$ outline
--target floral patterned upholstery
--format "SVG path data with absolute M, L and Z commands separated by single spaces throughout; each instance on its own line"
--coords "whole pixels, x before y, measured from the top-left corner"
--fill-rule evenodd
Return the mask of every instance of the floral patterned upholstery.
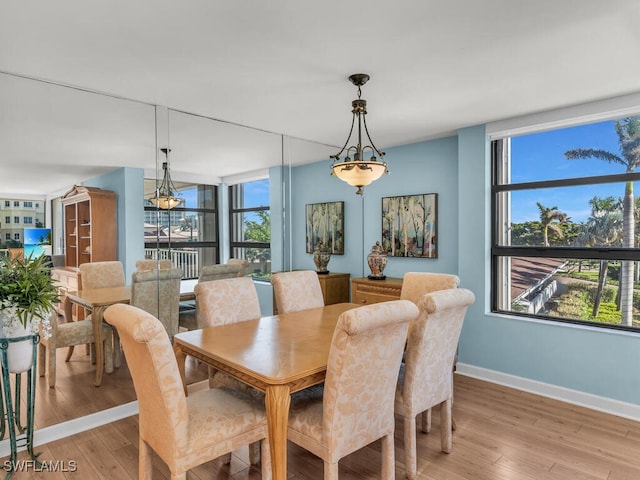
M 180 298 L 180 283 L 183 272 L 179 269 L 167 269 L 163 270 L 155 270 L 137 271 L 132 274 L 131 295 L 131 304 L 148 312 L 161 321 L 168 333 L 171 340 L 178 331 L 179 304 Z
M 437 291 L 423 295 L 418 304 L 420 312 L 409 333 L 406 347 L 404 368 L 399 377 L 395 398 L 395 412 L 404 418 L 404 434 L 405 464 L 407 479 L 414 480 L 417 472 L 416 445 L 416 416 L 422 412 L 440 404 L 441 419 L 440 423 L 441 435 L 441 450 L 448 454 L 452 448 L 452 435 L 451 410 L 453 390 L 452 368 L 460 334 L 467 308 L 475 301 L 474 293 L 466 289 L 459 288 Z
M 302 271 L 281 272 L 273 274 L 271 278 L 278 313 L 283 313 L 292 312 L 325 306 L 318 275 L 315 271 L 306 270 Z
M 218 264 L 203 266 L 200 271 L 198 283 L 231 278 L 235 278 L 244 276 L 246 268 L 246 260 L 237 260 L 233 262 L 231 258 L 227 264 Z M 196 316 L 196 308 L 190 304 L 185 302 L 184 307 L 180 313 L 179 326 L 188 330 L 200 328 Z
M 459 287 L 460 280 L 458 276 L 451 274 L 445 274 L 422 272 L 406 272 L 403 278 L 401 293 L 401 299 L 411 300 L 416 306 L 425 293 Z
M 100 262 L 85 263 L 80 265 L 79 268 L 81 275 L 81 281 L 82 289 L 106 288 L 125 286 L 125 277 L 122 263 L 118 261 L 104 261 Z
M 48 365 L 48 383 L 50 388 L 54 388 L 56 381 L 56 350 L 60 348 L 91 343 L 94 343 L 93 327 L 90 319 L 58 323 L 57 315 L 53 314 L 50 320 L 51 330 L 51 336 L 47 339 L 42 333 L 40 337 L 38 364 L 40 376 L 45 376 L 46 364 Z M 113 371 L 113 332 L 112 328 L 103 323 L 103 337 L 105 357 L 105 370 L 109 373 Z M 71 355 L 73 351 L 71 349 L 66 358 L 67 363 L 70 359 Z
M 136 270 L 140 271 L 160 269 L 168 269 L 172 268 L 172 264 L 171 260 L 165 259 L 160 260 L 154 259 L 143 259 L 136 261 Z
M 109 307 L 105 312 L 105 319 L 117 328 L 131 373 L 139 405 L 139 479 L 151 480 L 152 474 L 152 450 L 169 466 L 171 480 L 187 480 L 186 471 L 252 442 L 261 442 L 262 460 L 262 479 L 271 478 L 270 454 L 268 445 L 266 416 L 263 406 L 239 392 L 226 389 L 212 389 L 196 392 L 186 397 L 173 350 L 165 328 L 154 316 L 131 305 L 118 304 Z
M 293 397 L 288 428 L 288 439 L 323 459 L 325 480 L 337 480 L 339 459 L 382 437 L 382 479 L 394 478 L 395 467 L 394 444 L 394 394 L 409 323 L 418 316 L 418 307 L 404 299 L 365 306 L 347 311 L 339 317 L 330 348 L 323 397 L 318 399 Z

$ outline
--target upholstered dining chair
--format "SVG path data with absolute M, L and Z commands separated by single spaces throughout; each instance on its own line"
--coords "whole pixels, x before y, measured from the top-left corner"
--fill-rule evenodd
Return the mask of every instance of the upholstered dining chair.
M 227 264 L 218 264 L 203 266 L 200 270 L 198 279 L 198 283 L 231 278 L 235 278 L 243 276 L 246 268 L 246 261 L 231 263 L 231 259 Z M 182 302 L 179 318 L 179 327 L 189 330 L 200 328 L 197 323 L 195 303 L 190 302 Z
M 85 289 L 108 288 L 125 286 L 125 278 L 123 264 L 119 261 L 102 261 L 98 262 L 85 263 L 79 265 L 81 288 Z M 120 367 L 120 350 L 119 339 L 115 331 L 113 336 L 114 342 L 114 366 Z M 68 358 L 73 352 L 73 345 L 69 349 Z M 90 319 L 90 314 L 85 318 Z
M 475 300 L 474 294 L 467 289 L 458 288 L 436 291 L 423 295 L 418 303 L 419 315 L 413 322 L 408 334 L 404 367 L 400 373 L 395 398 L 395 412 L 404 419 L 404 442 L 406 475 L 409 480 L 415 480 L 417 472 L 416 434 L 416 416 L 440 404 L 440 420 L 441 448 L 443 452 L 448 453 L 452 450 L 452 415 L 453 381 L 452 368 L 460 334 L 467 309 Z
M 460 282 L 459 277 L 453 274 L 448 274 L 425 272 L 408 272 L 404 274 L 401 291 L 401 299 L 406 299 L 411 301 L 417 305 L 423 295 L 430 292 L 454 288 L 457 288 Z M 431 409 L 427 409 L 421 416 L 422 429 L 425 433 L 431 431 Z M 454 369 L 457 362 L 457 353 L 454 362 Z M 455 422 L 453 422 L 453 427 L 455 430 Z
M 291 405 L 288 429 L 288 439 L 324 460 L 324 480 L 338 480 L 338 463 L 341 458 L 377 440 L 382 438 L 382 479 L 393 479 L 395 470 L 394 439 L 394 394 L 409 323 L 418 316 L 418 308 L 410 302 L 403 299 L 364 306 L 347 311 L 339 317 L 330 348 L 325 381 L 324 394 L 321 398 L 294 398 Z
M 132 274 L 131 293 L 131 299 L 130 304 L 146 311 L 158 319 L 164 325 L 171 341 L 178 331 L 179 308 L 180 296 L 180 284 L 183 270 L 172 268 L 168 269 L 137 271 Z
M 172 268 L 172 261 L 168 259 L 163 259 L 159 260 L 155 259 L 141 259 L 136 261 L 136 270 L 139 271 L 151 270 L 160 269 L 168 269 Z
M 51 330 L 49 339 L 41 334 L 39 346 L 39 372 L 40 376 L 45 376 L 45 371 L 48 370 L 48 384 L 50 388 L 54 388 L 56 381 L 56 349 L 61 348 L 94 343 L 93 327 L 90 319 L 78 320 L 59 323 L 57 314 L 53 314 L 50 320 Z M 103 329 L 102 336 L 104 344 L 105 360 L 105 370 L 109 373 L 113 371 L 113 331 L 110 326 L 103 324 Z M 71 357 L 72 350 L 70 349 L 64 362 L 69 362 Z
M 171 480 L 186 480 L 188 470 L 253 442 L 260 442 L 262 457 L 262 479 L 271 479 L 271 469 L 266 418 L 263 405 L 254 401 L 240 392 L 229 389 L 209 389 L 185 395 L 176 359 L 167 332 L 159 320 L 149 313 L 130 305 L 118 304 L 107 308 L 104 315 L 107 322 L 115 326 L 120 335 L 126 360 L 129 366 L 139 404 L 139 479 L 150 480 L 152 476 L 152 450 L 168 465 Z
M 324 306 L 324 301 L 318 275 L 315 271 L 309 270 L 302 270 L 300 271 L 280 272 L 272 274 L 271 281 L 272 282 L 277 313 L 286 313 L 320 307 Z

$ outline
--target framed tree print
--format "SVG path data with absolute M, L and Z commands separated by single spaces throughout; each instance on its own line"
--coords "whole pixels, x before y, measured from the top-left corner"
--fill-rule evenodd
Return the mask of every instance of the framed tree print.
M 382 197 L 382 246 L 388 256 L 423 258 L 437 258 L 437 193 L 424 194 L 390 197 Z
M 332 255 L 344 255 L 344 202 L 335 202 L 311 204 L 306 204 L 306 253 L 313 253 L 320 242 L 323 242 Z

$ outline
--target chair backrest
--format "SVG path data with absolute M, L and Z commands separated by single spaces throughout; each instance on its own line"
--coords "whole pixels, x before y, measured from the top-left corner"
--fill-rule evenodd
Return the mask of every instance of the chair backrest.
M 304 270 L 302 271 L 280 272 L 272 274 L 271 281 L 273 287 L 275 300 L 278 313 L 285 313 L 320 307 L 324 306 L 324 300 L 317 272 L 310 270 Z
M 198 282 L 203 282 L 222 279 L 239 277 L 244 270 L 244 267 L 240 264 L 216 264 L 212 265 L 203 266 L 200 270 Z
M 423 411 L 449 398 L 452 390 L 452 370 L 459 338 L 467 308 L 476 300 L 472 291 L 462 288 L 431 292 L 423 295 L 418 303 L 419 315 L 413 323 L 408 336 L 405 357 L 404 381 L 402 391 L 405 405 L 412 411 Z
M 107 288 L 125 286 L 125 280 L 124 269 L 121 262 L 117 261 L 104 261 L 100 262 L 84 263 L 79 266 L 81 278 L 82 289 Z
M 240 277 L 204 282 L 198 282 L 194 289 L 196 305 L 196 320 L 198 328 L 227 324 L 259 318 L 261 315 L 258 297 L 253 281 L 248 277 Z
M 168 259 L 163 259 L 159 260 L 155 259 L 143 259 L 136 261 L 136 270 L 141 271 L 160 269 L 168 269 L 172 268 L 172 261 Z
M 330 348 L 323 397 L 323 431 L 324 441 L 331 451 L 344 455 L 394 431 L 394 395 L 409 323 L 418 315 L 418 308 L 410 302 L 403 299 L 364 306 L 346 311 L 339 317 Z
M 139 427 L 141 435 L 162 458 L 171 458 L 170 454 L 176 447 L 179 451 L 186 449 L 188 435 L 187 428 L 188 416 L 186 399 L 174 352 L 165 329 L 158 319 L 149 313 L 130 305 L 118 304 L 106 308 L 104 315 L 105 320 L 117 329 L 134 385 L 139 404 Z
M 245 276 L 246 274 L 246 270 L 248 266 L 248 261 L 245 259 L 240 259 L 230 258 L 227 263 L 227 265 L 239 265 L 241 268 L 241 272 L 240 270 L 239 276 Z
M 180 285 L 182 270 L 178 269 L 166 269 L 164 270 L 157 270 L 137 271 L 132 274 L 131 295 L 131 304 L 144 310 L 156 317 L 165 327 L 170 339 L 178 332 Z
M 460 282 L 459 276 L 451 274 L 445 274 L 422 272 L 406 272 L 403 278 L 401 293 L 401 299 L 409 300 L 417 305 L 423 295 L 430 292 L 448 289 L 457 288 Z

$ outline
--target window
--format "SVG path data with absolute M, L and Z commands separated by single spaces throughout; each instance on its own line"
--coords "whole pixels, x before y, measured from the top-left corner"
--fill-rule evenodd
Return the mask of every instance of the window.
M 10 208 L 10 201 L 6 200 L 5 199 L 4 206 L 8 208 L 9 206 Z
M 492 311 L 610 328 L 640 331 L 640 250 L 638 246 L 640 231 L 640 200 L 633 195 L 639 191 L 640 175 L 636 170 L 640 167 L 640 117 L 631 117 L 492 140 L 493 181 L 492 186 Z
M 20 233 L 14 233 L 14 240 L 19 241 L 20 239 Z
M 10 233 L 5 233 L 5 240 L 7 241 L 11 240 L 11 236 Z
M 10 224 L 11 222 L 11 217 L 9 216 L 5 216 L 5 224 Z
M 37 202 L 35 203 L 35 207 L 36 209 L 40 208 L 39 205 L 39 203 Z
M 178 206 L 170 210 L 159 209 L 146 198 L 144 202 L 145 223 L 144 228 L 146 257 L 152 258 L 171 259 L 174 266 L 183 270 L 183 278 L 198 278 L 200 266 L 219 263 L 217 204 L 217 187 L 209 185 L 181 184 L 176 182 L 179 196 L 182 200 Z M 145 191 L 155 191 L 155 180 L 145 180 Z
M 270 238 L 270 202 L 269 179 L 255 181 L 229 186 L 230 206 L 230 243 L 232 257 L 248 259 L 247 273 L 254 277 L 269 278 L 271 271 Z
M 23 203 L 23 207 L 26 208 L 32 208 L 33 204 L 31 201 L 24 201 Z
M 20 223 L 20 219 L 19 216 L 14 216 L 14 222 L 12 223 L 18 224 Z
M 18 207 L 20 206 L 20 202 L 18 201 L 14 201 L 13 204 L 14 207 Z
M 23 223 L 26 224 L 32 224 L 33 222 L 33 217 L 26 216 L 24 217 L 23 218 Z

